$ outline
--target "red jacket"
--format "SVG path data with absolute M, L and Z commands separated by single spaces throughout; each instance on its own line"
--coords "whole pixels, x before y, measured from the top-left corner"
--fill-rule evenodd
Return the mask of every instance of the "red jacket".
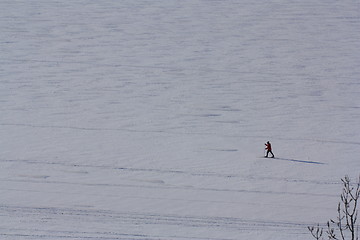
M 272 150 L 271 145 L 270 143 L 266 143 L 265 146 L 266 146 L 266 150 L 271 151 Z

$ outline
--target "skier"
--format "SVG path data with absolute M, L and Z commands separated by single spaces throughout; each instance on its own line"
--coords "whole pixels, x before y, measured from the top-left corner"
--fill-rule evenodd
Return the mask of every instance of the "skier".
M 274 158 L 274 155 L 272 151 L 272 147 L 270 142 L 268 140 L 266 144 L 265 142 L 265 147 L 266 145 L 265 149 L 267 150 L 266 156 L 265 157 L 267 158 L 269 153 L 273 154 L 272 155 L 271 159 L 272 158 Z

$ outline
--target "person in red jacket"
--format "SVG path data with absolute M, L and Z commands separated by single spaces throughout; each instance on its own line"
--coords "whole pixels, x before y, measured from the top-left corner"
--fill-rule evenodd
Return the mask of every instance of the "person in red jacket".
M 272 158 L 274 158 L 274 155 L 272 151 L 272 147 L 270 142 L 268 140 L 266 144 L 265 142 L 265 148 L 267 151 L 266 156 L 264 157 L 268 157 L 268 154 L 271 153 L 272 155 L 271 159 Z

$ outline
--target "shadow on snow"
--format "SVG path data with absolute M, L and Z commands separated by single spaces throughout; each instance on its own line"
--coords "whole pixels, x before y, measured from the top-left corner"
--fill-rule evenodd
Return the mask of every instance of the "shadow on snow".
M 270 159 L 279 160 L 288 161 L 301 163 L 312 164 L 324 165 L 325 163 L 313 161 L 300 160 L 287 158 L 280 158 L 276 157 L 274 158 L 268 158 Z

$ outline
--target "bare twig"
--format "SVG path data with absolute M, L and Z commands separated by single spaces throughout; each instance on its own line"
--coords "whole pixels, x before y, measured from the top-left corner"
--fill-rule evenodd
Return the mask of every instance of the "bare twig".
M 357 209 L 358 203 L 360 196 L 360 175 L 358 181 L 355 187 L 352 186 L 350 179 L 347 175 L 341 180 L 343 184 L 343 190 L 341 196 L 341 201 L 339 202 L 337 210 L 338 214 L 336 220 L 331 219 L 331 220 L 327 222 L 327 228 L 326 233 L 329 240 L 345 240 L 349 237 L 349 240 L 359 240 L 358 231 L 359 233 L 359 227 L 360 226 L 356 225 L 358 213 Z M 323 229 L 318 225 L 315 227 L 307 227 L 313 237 L 318 240 L 323 239 Z M 339 239 L 336 234 L 336 232 L 341 238 Z

